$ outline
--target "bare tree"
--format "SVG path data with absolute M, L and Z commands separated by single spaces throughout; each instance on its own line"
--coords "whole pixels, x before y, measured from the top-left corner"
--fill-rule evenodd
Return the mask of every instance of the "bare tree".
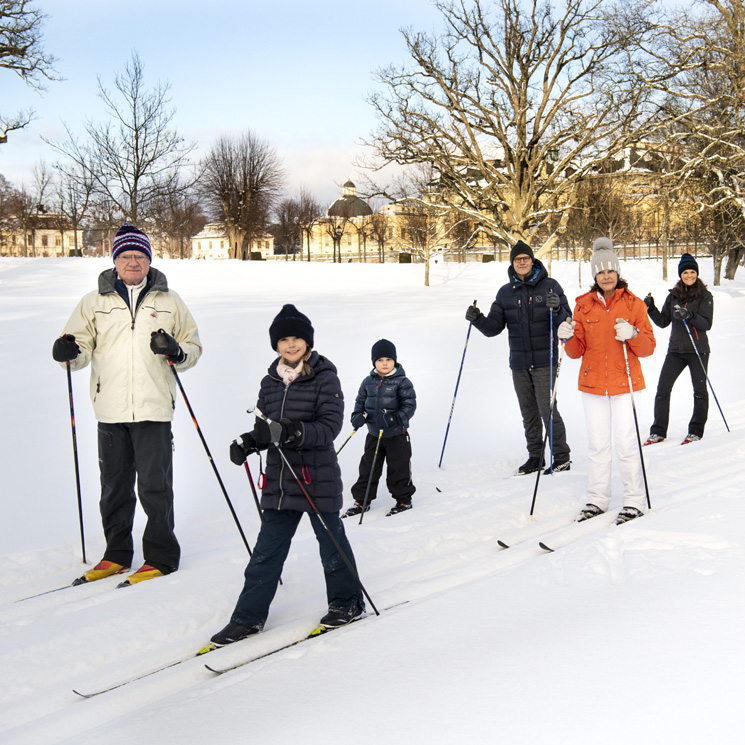
M 74 232 L 74 246 L 70 251 L 70 256 L 82 256 L 82 248 L 79 244 L 78 233 L 82 223 L 88 211 L 94 187 L 94 183 L 89 171 L 84 171 L 78 173 L 68 172 L 59 172 L 59 179 L 56 184 L 56 194 L 57 210 L 63 219 L 63 223 L 71 228 Z M 60 227 L 60 230 L 64 230 L 68 227 Z
M 628 49 L 633 35 L 648 33 L 631 7 L 624 15 L 603 0 L 569 0 L 557 7 L 543 0 L 442 0 L 434 3 L 442 14 L 445 30 L 438 34 L 402 31 L 413 65 L 382 69 L 377 76 L 384 89 L 371 97 L 379 125 L 368 142 L 375 156 L 364 165 L 378 169 L 390 164 L 433 163 L 441 186 L 461 214 L 483 224 L 485 232 L 511 244 L 519 238 L 529 242 L 551 222 L 552 231 L 538 255 L 548 252 L 568 220 L 579 181 L 611 154 L 641 138 L 648 123 L 648 88 L 639 85 L 636 70 L 643 60 Z
M 376 242 L 378 249 L 378 259 L 380 263 L 385 263 L 385 248 L 388 243 L 389 232 L 391 228 L 388 217 L 380 211 L 376 211 L 370 218 L 370 232 L 371 236 Z
M 276 223 L 272 226 L 271 231 L 274 236 L 275 253 L 281 249 L 286 261 L 291 253 L 294 261 L 302 240 L 302 235 L 299 220 L 299 201 L 295 198 L 285 198 L 278 203 L 275 210 Z
M 284 170 L 274 148 L 249 130 L 239 138 L 221 137 L 203 161 L 199 187 L 211 210 L 213 217 L 224 225 L 230 242 L 230 254 L 232 258 L 249 259 L 252 241 L 259 239 L 267 227 L 270 215 L 284 182 Z
M 715 269 L 713 282 L 719 285 L 722 261 L 732 246 L 732 229 L 741 221 L 735 218 L 735 210 L 745 219 L 745 5 L 742 0 L 698 0 L 692 6 L 674 16 L 664 30 L 664 37 L 648 54 L 654 58 L 652 73 L 664 77 L 664 85 L 658 85 L 665 95 L 663 112 L 669 129 L 664 145 L 676 154 L 680 162 L 667 176 L 682 184 L 694 184 L 698 210 L 702 213 L 704 226 L 719 226 L 720 232 L 711 235 Z
M 350 222 L 350 218 L 342 213 L 332 217 L 328 217 L 326 222 L 324 223 L 326 232 L 332 239 L 333 249 L 333 262 L 336 263 L 338 253 L 338 262 L 341 263 L 341 242 L 346 230 L 347 226 Z
M 42 91 L 46 80 L 55 80 L 54 68 L 55 58 L 43 50 L 43 24 L 46 16 L 28 0 L 0 0 L 0 67 L 17 73 L 27 85 Z M 5 114 L 0 110 L 0 144 L 7 142 L 7 133 L 25 127 L 34 117 L 33 111 L 25 110 L 12 115 Z
M 15 189 L 7 179 L 0 173 L 0 245 L 3 255 L 13 255 L 13 244 L 11 240 L 16 233 L 16 216 L 18 195 Z
M 80 142 L 67 127 L 68 139 L 63 143 L 49 143 L 81 170 L 89 169 L 95 181 L 96 192 L 117 206 L 127 220 L 135 224 L 146 216 L 151 204 L 189 187 L 195 179 L 184 179 L 184 173 L 195 145 L 187 143 L 171 126 L 175 110 L 169 107 L 170 84 L 159 82 L 155 88 L 145 87 L 143 66 L 137 52 L 133 53 L 123 72 L 114 77 L 114 92 L 110 92 L 99 77 L 99 94 L 109 115 L 109 120 L 99 124 L 88 122 L 85 127 L 88 140 Z
M 172 258 L 175 254 L 179 259 L 190 258 L 190 239 L 204 228 L 207 219 L 203 213 L 194 189 L 178 189 L 154 203 L 151 213 L 152 226 L 155 231 L 160 234 L 163 242 L 167 244 L 169 254 Z
M 311 251 L 310 247 L 313 228 L 323 214 L 323 209 L 320 204 L 306 187 L 302 187 L 298 196 L 298 223 L 301 233 L 307 242 L 307 261 L 311 261 Z M 302 237 L 301 239 L 301 254 L 302 252 Z

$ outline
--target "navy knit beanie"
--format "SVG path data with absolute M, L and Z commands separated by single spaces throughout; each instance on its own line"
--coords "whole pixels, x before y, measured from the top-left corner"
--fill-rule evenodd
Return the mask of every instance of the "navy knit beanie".
M 678 266 L 678 272 L 679 278 L 685 270 L 694 270 L 698 276 L 699 272 L 699 267 L 695 259 L 691 254 L 687 253 L 682 253 Z
M 384 339 L 381 339 L 372 346 L 371 354 L 373 365 L 379 358 L 389 358 L 396 362 L 397 360 L 396 348 L 394 344 L 388 340 Z
M 148 237 L 143 231 L 128 223 L 124 223 L 117 232 L 114 238 L 112 248 L 112 259 L 116 260 L 117 256 L 124 251 L 131 250 L 142 252 L 152 261 L 152 252 L 150 243 Z
M 510 263 L 513 263 L 515 258 L 522 255 L 528 255 L 533 261 L 534 255 L 533 251 L 531 247 L 521 240 L 519 240 L 512 249 L 510 253 Z
M 270 340 L 272 348 L 276 351 L 279 340 L 283 338 L 292 336 L 304 339 L 311 349 L 314 341 L 314 330 L 309 318 L 299 311 L 291 304 L 286 304 L 282 308 L 273 321 L 269 330 Z

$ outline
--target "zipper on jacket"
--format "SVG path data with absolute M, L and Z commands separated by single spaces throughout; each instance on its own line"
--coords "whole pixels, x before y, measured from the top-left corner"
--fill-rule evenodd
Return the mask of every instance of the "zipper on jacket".
M 284 496 L 283 483 L 283 479 L 285 467 L 285 460 L 280 456 L 280 464 L 279 487 L 280 494 L 277 509 L 281 509 Z M 284 415 L 284 409 L 286 401 L 286 398 L 289 386 L 285 386 L 280 411 L 280 420 Z

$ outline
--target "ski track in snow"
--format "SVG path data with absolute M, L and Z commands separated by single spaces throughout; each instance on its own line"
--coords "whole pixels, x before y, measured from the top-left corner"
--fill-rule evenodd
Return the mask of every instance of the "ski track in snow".
M 586 474 L 584 418 L 576 387 L 577 361 L 564 359 L 558 397 L 572 449 L 571 471 L 540 478 L 534 521 L 528 515 L 536 477 L 514 475 L 526 452 L 507 363 L 507 339 L 471 335 L 442 469 L 437 467 L 467 327 L 462 315 L 475 296 L 485 313 L 506 275 L 506 264 L 432 266 L 432 288 L 421 287 L 422 267 L 157 261 L 197 318 L 206 354 L 182 381 L 251 545 L 259 523 L 244 473 L 228 462 L 226 444 L 252 424 L 245 410 L 254 403 L 259 381 L 272 357 L 266 328 L 283 302 L 293 302 L 313 319 L 318 350 L 336 363 L 345 390 L 347 420 L 374 341 L 390 337 L 417 391 L 419 407 L 412 422 L 414 510 L 387 518 L 392 501 L 383 486 L 363 522 L 344 520 L 364 584 L 378 608 L 409 601 L 380 615 L 216 678 L 203 667 L 263 654 L 307 634 L 325 610 L 323 579 L 314 536 L 306 520 L 298 531 L 263 635 L 201 657 L 87 701 L 76 696 L 190 656 L 228 621 L 248 556 L 181 400 L 174 425 L 178 534 L 184 551 L 179 573 L 131 588 L 115 589 L 120 577 L 23 600 L 28 596 L 66 585 L 82 572 L 65 377 L 51 360 L 51 343 L 81 295 L 92 288 L 106 260 L 6 260 L 0 261 L 0 341 L 15 359 L 1 374 L 8 405 L 2 436 L 5 518 L 0 528 L 0 743 L 192 743 L 257 741 L 327 743 L 334 732 L 347 732 L 358 743 L 460 742 L 649 743 L 740 742 L 740 671 L 745 660 L 742 641 L 745 408 L 741 379 L 745 350 L 741 328 L 745 279 L 712 288 L 708 260 L 699 263 L 716 299 L 710 375 L 732 431 L 728 434 L 712 397 L 705 439 L 680 448 L 691 406 L 690 382 L 683 374 L 674 389 L 668 441 L 643 449 L 653 508 L 649 516 L 621 527 L 589 526 L 586 533 L 566 528 L 582 505 Z M 104 550 L 97 507 L 95 433 L 85 372 L 73 375 L 88 560 L 93 564 Z M 637 401 L 643 438 L 648 430 L 654 393 L 670 330 L 655 329 L 658 352 L 642 362 L 647 388 Z M 667 287 L 655 262 L 628 262 L 623 271 L 638 296 L 652 290 L 660 306 Z M 340 457 L 346 488 L 354 482 L 363 437 L 352 438 Z M 571 301 L 579 294 L 576 265 L 554 262 L 553 271 Z M 580 536 L 547 555 L 537 541 L 553 532 Z M 143 530 L 138 511 L 135 544 Z

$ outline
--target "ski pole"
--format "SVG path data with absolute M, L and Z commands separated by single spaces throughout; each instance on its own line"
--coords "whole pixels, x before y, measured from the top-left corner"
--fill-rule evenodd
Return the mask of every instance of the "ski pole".
M 553 317 L 554 311 L 550 309 L 550 386 L 550 390 L 553 394 L 554 383 L 553 378 L 553 362 L 554 358 L 553 347 Z M 549 451 L 550 461 L 549 468 L 549 472 L 553 474 L 553 419 L 551 415 L 549 419 L 548 425 L 550 429 L 549 444 L 550 444 Z M 543 456 L 543 450 L 541 454 Z
M 244 462 L 245 471 L 246 471 L 255 504 L 261 521 L 263 522 L 263 514 L 260 505 L 259 500 L 248 463 L 247 458 Z M 280 576 L 279 584 L 282 585 L 282 581 Z
M 336 451 L 338 455 L 344 447 L 349 441 L 356 432 L 358 430 L 354 429 L 345 440 L 338 450 Z
M 651 504 L 647 479 L 639 427 L 637 413 L 633 391 L 626 341 L 622 341 L 626 369 L 635 425 L 637 439 L 640 458 L 648 508 L 651 512 Z
M 716 403 L 728 432 L 730 431 L 722 410 L 715 393 L 707 372 L 706 368 L 695 343 L 688 324 L 686 320 L 682 319 L 692 344 L 705 375 L 708 384 Z M 681 306 L 675 306 L 676 310 Z
M 565 341 L 562 339 L 562 344 L 551 394 L 549 412 L 549 427 L 547 427 L 542 446 L 541 455 L 545 450 L 546 443 L 550 430 L 550 424 L 552 420 L 557 391 L 557 386 L 563 358 Z M 529 516 L 533 518 L 539 482 L 543 467 L 538 467 L 537 474 Z
M 358 524 L 361 524 L 366 510 L 368 508 L 369 500 L 369 494 L 374 471 L 379 449 L 379 445 L 383 434 L 383 429 L 380 429 L 375 448 L 374 455 L 365 493 L 363 502 L 362 511 L 360 515 L 360 520 Z
M 87 563 L 86 556 L 83 517 L 79 467 L 74 409 L 73 394 L 71 374 L 70 361 L 66 361 L 66 365 L 71 425 L 76 483 L 79 520 L 82 551 L 82 559 L 83 563 Z
M 255 504 L 260 517 L 261 518 L 263 517 L 258 497 L 247 460 L 247 458 L 244 462 L 245 471 L 246 471 Z
M 167 361 L 172 370 L 178 386 L 208 458 L 229 508 L 245 546 L 250 556 L 252 556 L 251 550 L 231 501 L 218 471 L 200 427 L 198 423 L 178 374 L 171 360 Z
M 469 321 L 469 324 L 461 362 L 458 374 L 453 398 L 448 419 L 444 441 L 438 465 L 438 468 L 441 468 L 443 458 L 452 418 L 456 399 L 467 348 L 473 323 Z M 474 300 L 473 307 L 476 307 L 478 301 Z
M 273 443 L 287 467 L 297 483 L 311 507 L 323 526 L 336 549 L 366 598 L 376 615 L 381 615 L 363 585 L 355 568 L 331 531 L 326 521 L 300 480 L 278 443 Z

